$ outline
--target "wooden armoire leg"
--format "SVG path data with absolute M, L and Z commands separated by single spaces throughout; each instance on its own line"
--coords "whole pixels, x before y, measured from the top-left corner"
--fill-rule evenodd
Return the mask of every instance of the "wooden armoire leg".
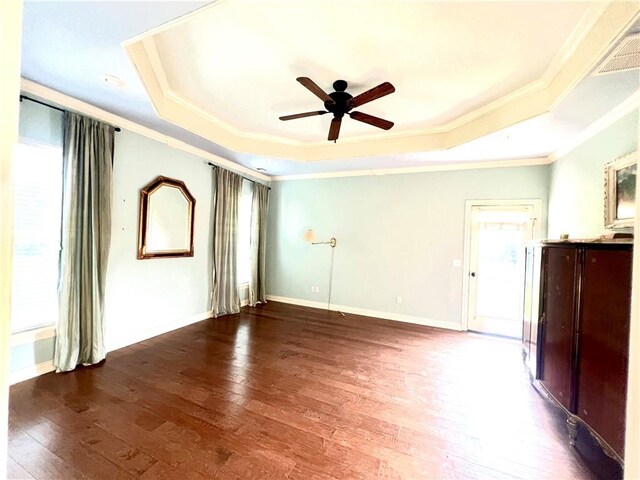
M 579 423 L 576 417 L 570 414 L 567 419 L 567 428 L 571 446 L 575 446 L 578 433 Z

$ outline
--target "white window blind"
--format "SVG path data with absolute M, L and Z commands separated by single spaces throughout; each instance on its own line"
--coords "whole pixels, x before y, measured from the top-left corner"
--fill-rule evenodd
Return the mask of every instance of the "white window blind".
M 238 238 L 237 261 L 237 276 L 238 284 L 249 283 L 251 272 L 250 258 L 251 252 L 251 225 L 252 207 L 253 183 L 243 179 L 241 198 L 240 197 L 238 220 Z
M 17 147 L 13 162 L 15 203 L 14 208 L 14 243 L 13 266 L 11 332 L 15 333 L 56 324 L 58 316 L 58 268 L 61 237 L 62 171 L 62 153 L 61 148 L 20 143 Z

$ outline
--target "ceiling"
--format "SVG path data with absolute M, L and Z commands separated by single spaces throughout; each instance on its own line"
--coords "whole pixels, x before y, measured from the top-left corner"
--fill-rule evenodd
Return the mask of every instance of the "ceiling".
M 587 75 L 628 27 L 638 9 L 604 2 L 374 2 L 366 5 L 356 0 L 303 2 L 222 0 L 214 2 L 25 2 L 23 42 L 23 76 L 249 168 L 265 167 L 269 174 L 280 175 L 429 165 L 431 164 L 545 157 L 637 91 L 640 85 L 637 70 L 594 77 Z M 309 76 L 327 91 L 338 77 L 347 80 L 354 95 L 387 80 L 395 85 L 396 93 L 361 107 L 362 111 L 396 122 L 389 132 L 346 118 L 337 144 L 326 143 L 329 115 L 282 122 L 277 116 L 320 109 L 322 102 L 295 81 L 298 76 Z M 107 72 L 126 81 L 123 90 L 110 87 L 100 77 Z

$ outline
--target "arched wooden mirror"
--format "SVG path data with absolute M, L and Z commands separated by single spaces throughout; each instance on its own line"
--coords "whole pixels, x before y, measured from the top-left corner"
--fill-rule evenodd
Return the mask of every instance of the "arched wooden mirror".
M 190 194 L 184 182 L 166 177 L 160 176 L 140 190 L 139 232 L 138 239 L 138 259 L 145 259 L 167 257 L 191 257 L 194 253 L 194 242 L 193 244 L 195 198 Z

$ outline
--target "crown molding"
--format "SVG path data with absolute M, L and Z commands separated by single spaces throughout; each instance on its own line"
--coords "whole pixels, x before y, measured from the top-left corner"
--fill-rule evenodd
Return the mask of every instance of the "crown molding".
M 272 178 L 265 175 L 196 147 L 177 139 L 114 114 L 45 86 L 24 78 L 21 78 L 21 91 L 49 101 L 66 109 L 86 115 L 141 135 L 164 144 L 168 146 L 194 155 L 220 166 L 268 183 Z
M 587 10 L 565 42 L 563 46 L 547 68 L 542 77 L 543 83 L 548 84 L 561 72 L 562 68 L 574 53 L 586 36 L 593 28 L 599 19 L 608 7 L 608 3 L 604 1 L 598 1 L 590 4 Z
M 438 165 L 431 165 L 419 167 L 406 167 L 387 169 L 357 170 L 351 171 L 310 174 L 288 175 L 272 176 L 271 181 L 302 180 L 385 175 L 421 173 L 440 171 L 465 170 L 492 168 L 518 167 L 549 164 L 566 155 L 634 110 L 640 113 L 640 89 L 624 101 L 593 123 L 554 152 L 545 157 L 540 157 L 524 159 L 516 159 L 499 161 L 466 162 Z
M 122 44 L 135 67 L 160 117 L 234 151 L 287 159 L 299 162 L 314 162 L 334 159 L 448 149 L 552 110 L 593 68 L 614 42 L 618 40 L 640 14 L 640 3 L 618 1 L 592 3 L 541 77 L 535 81 L 490 103 L 437 127 L 422 131 L 394 133 L 386 133 L 382 136 L 367 136 L 341 140 L 339 144 L 299 142 L 275 136 L 240 131 L 194 105 L 172 90 L 166 81 L 167 76 L 158 53 L 153 36 L 219 5 L 219 1 L 126 41 Z
M 553 79 L 557 75 L 581 42 L 594 26 L 611 2 L 601 1 L 592 3 L 577 24 L 540 78 L 476 109 L 444 124 L 430 129 L 396 134 L 392 133 L 384 135 L 388 137 L 401 137 L 440 133 L 446 132 L 459 127 L 500 107 L 518 98 L 546 88 Z M 311 147 L 324 145 L 324 142 L 311 143 L 294 141 L 276 136 L 251 134 L 243 132 L 223 122 L 183 97 L 169 86 L 156 44 L 153 36 L 157 34 L 184 23 L 206 10 L 214 8 L 221 3 L 228 0 L 219 0 L 211 4 L 152 29 L 122 43 L 125 50 L 137 42 L 141 42 L 147 55 L 150 66 L 154 74 L 160 90 L 164 96 L 199 115 L 222 129 L 239 136 L 280 142 L 290 145 Z M 368 136 L 359 136 L 357 142 L 365 141 L 378 137 L 374 135 Z
M 270 177 L 272 181 L 306 180 L 368 176 L 379 176 L 446 171 L 484 169 L 493 168 L 523 167 L 528 166 L 545 165 L 550 163 L 548 157 L 536 157 L 534 158 L 528 158 L 493 161 L 484 161 L 453 163 L 419 166 L 421 167 L 404 167 L 380 169 L 354 170 L 350 171 L 309 174 L 288 175 L 274 176 Z
M 585 129 L 547 157 L 548 163 L 552 163 L 571 152 L 602 131 L 633 111 L 640 112 L 640 90 L 637 91 L 614 108 L 591 124 Z
M 581 43 L 594 26 L 608 6 L 608 2 L 597 2 L 591 4 L 565 42 L 549 64 L 540 78 L 461 116 L 433 129 L 425 133 L 444 133 L 461 127 L 473 121 L 498 109 L 529 95 L 533 95 L 548 88 L 553 80 L 557 76 Z M 412 132 L 413 136 L 421 132 Z

